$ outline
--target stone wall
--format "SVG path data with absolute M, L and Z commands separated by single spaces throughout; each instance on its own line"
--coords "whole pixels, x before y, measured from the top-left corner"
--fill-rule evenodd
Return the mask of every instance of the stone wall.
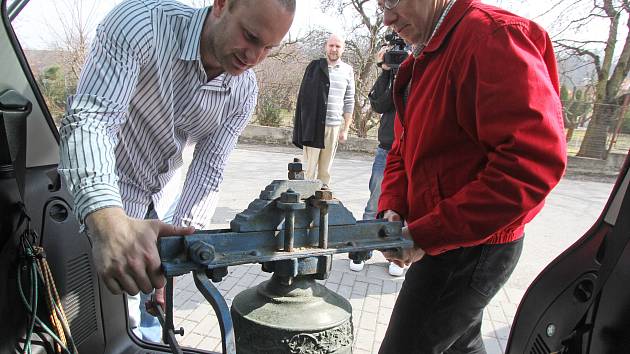
M 567 173 L 584 174 L 589 175 L 599 175 L 614 176 L 618 174 L 625 160 L 626 155 L 617 153 L 611 153 L 606 160 L 572 156 L 568 156 L 568 162 Z
M 606 160 L 569 156 L 568 163 L 567 173 L 590 175 L 598 175 L 613 176 L 617 175 L 623 164 L 626 157 L 624 154 L 611 153 Z M 292 145 L 292 129 L 284 127 L 271 127 L 249 124 L 238 141 L 248 143 L 257 143 L 287 145 Z M 377 140 L 350 136 L 346 144 L 340 145 L 340 150 L 345 150 L 358 152 L 373 153 L 378 144 Z
M 280 127 L 271 127 L 249 124 L 241 135 L 239 139 L 240 142 L 249 143 L 260 143 L 286 145 L 292 145 L 292 128 Z M 373 153 L 379 143 L 374 139 L 361 138 L 350 136 L 345 144 L 340 144 L 338 149 L 359 152 Z

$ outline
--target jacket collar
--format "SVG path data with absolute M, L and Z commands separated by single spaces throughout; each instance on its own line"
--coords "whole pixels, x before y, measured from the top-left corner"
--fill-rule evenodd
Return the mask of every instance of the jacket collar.
M 447 36 L 457 25 L 472 6 L 474 4 L 479 2 L 481 0 L 457 0 L 448 13 L 432 38 L 423 51 L 424 53 L 436 51 L 445 41 Z

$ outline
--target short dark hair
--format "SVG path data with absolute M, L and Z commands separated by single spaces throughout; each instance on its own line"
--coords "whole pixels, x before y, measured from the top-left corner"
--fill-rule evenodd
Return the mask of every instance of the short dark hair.
M 291 13 L 295 13 L 296 5 L 296 0 L 275 0 L 277 1 L 288 11 Z M 242 1 L 243 0 L 231 0 L 228 5 L 228 10 L 233 10 L 233 9 L 238 3 Z

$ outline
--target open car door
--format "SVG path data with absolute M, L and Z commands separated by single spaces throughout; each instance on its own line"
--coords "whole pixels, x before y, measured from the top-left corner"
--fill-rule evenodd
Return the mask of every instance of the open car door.
M 98 279 L 92 260 L 90 239 L 79 230 L 79 224 L 73 213 L 72 199 L 57 171 L 59 134 L 13 29 L 11 23 L 26 6 L 37 6 L 36 2 L 28 5 L 28 0 L 0 0 L 2 23 L 0 30 L 0 301 L 0 353 L 22 352 L 28 342 L 32 353 L 56 353 L 57 341 L 51 333 L 50 311 L 47 304 L 49 300 L 55 301 L 55 296 L 48 293 L 40 278 L 36 284 L 28 265 L 46 259 L 55 281 L 55 287 L 68 322 L 67 343 L 71 340 L 76 347 L 61 348 L 62 353 L 154 353 L 169 352 L 168 346 L 145 343 L 137 339 L 129 329 L 125 296 L 113 296 Z M 25 249 L 38 249 L 44 251 L 37 255 L 25 253 Z M 38 317 L 34 322 L 31 313 L 34 308 Z M 191 349 L 184 352 L 203 352 Z
M 537 354 L 550 353 L 587 354 L 626 353 L 630 350 L 630 190 L 629 153 L 605 208 L 597 221 L 585 235 L 553 261 L 536 279 L 528 289 L 518 308 L 512 327 L 506 350 L 506 354 Z

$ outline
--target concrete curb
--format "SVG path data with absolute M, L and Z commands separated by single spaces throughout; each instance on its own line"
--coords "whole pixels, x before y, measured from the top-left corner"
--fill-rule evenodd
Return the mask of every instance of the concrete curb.
M 249 124 L 245 129 L 239 138 L 239 142 L 244 143 L 249 143 L 287 145 L 293 146 L 292 141 L 292 128 L 282 127 L 271 127 Z M 350 136 L 345 144 L 339 144 L 339 150 L 349 151 L 369 153 L 373 153 L 378 145 L 377 139 L 361 138 Z
M 620 170 L 627 155 L 616 153 L 611 153 L 606 160 L 569 156 L 568 159 L 567 174 L 576 175 L 613 177 L 616 176 Z M 239 138 L 239 142 L 243 143 L 258 144 L 268 144 L 292 146 L 292 128 L 284 127 L 272 127 L 249 124 Z M 339 145 L 339 149 L 343 151 L 347 151 L 368 153 L 372 154 L 378 145 L 378 141 L 375 139 L 350 136 L 345 144 Z

